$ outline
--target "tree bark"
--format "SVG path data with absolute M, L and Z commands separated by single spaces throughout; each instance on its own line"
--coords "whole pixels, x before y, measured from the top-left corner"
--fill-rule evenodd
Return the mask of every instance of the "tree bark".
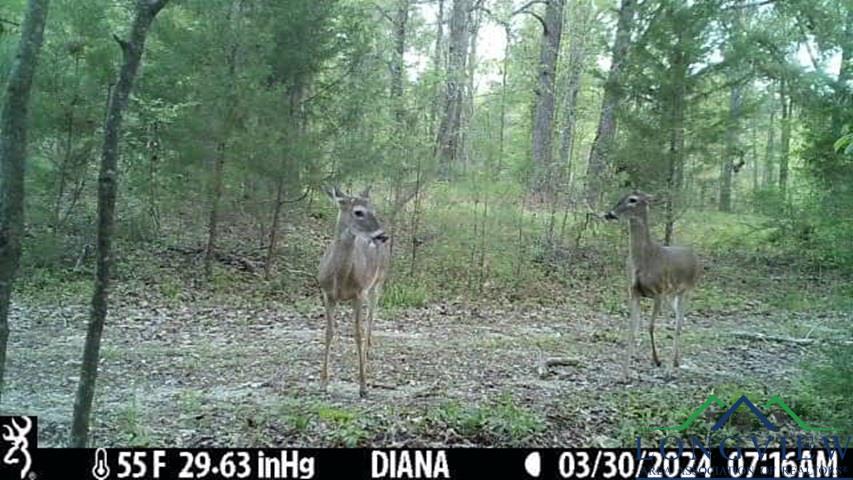
M 113 261 L 112 252 L 112 243 L 118 173 L 119 142 L 123 117 L 141 60 L 148 31 L 156 16 L 169 0 L 137 0 L 133 22 L 127 41 L 115 37 L 121 46 L 124 60 L 115 89 L 109 103 L 104 130 L 104 142 L 101 157 L 98 192 L 97 260 L 91 311 L 74 408 L 70 439 L 70 447 L 81 448 L 86 446 L 98 367 L 101 338 L 107 312 L 111 270 Z
M 775 131 L 774 121 L 776 112 L 775 109 L 770 111 L 769 122 L 767 130 L 767 139 L 765 152 L 763 176 L 762 177 L 762 184 L 764 188 L 768 188 L 773 182 L 775 143 L 774 133 Z
M 399 127 L 404 118 L 403 93 L 405 63 L 404 59 L 406 43 L 406 33 L 409 14 L 409 6 L 410 0 L 397 0 L 397 8 L 394 20 L 393 29 L 394 47 L 393 58 L 391 66 L 391 86 L 390 91 L 394 108 L 395 118 Z
M 721 175 L 719 205 L 719 210 L 723 212 L 732 212 L 732 189 L 733 171 L 736 158 L 740 158 L 741 154 L 739 144 L 739 123 L 742 100 L 740 85 L 735 84 L 731 86 L 730 97 L 729 117 L 726 132 L 726 152 Z
M 779 164 L 779 188 L 783 199 L 786 198 L 787 192 L 789 169 L 790 134 L 791 130 L 791 109 L 792 105 L 788 90 L 789 86 L 783 78 L 780 82 L 780 97 L 782 105 L 781 130 Z
M 21 241 L 24 231 L 24 202 L 25 194 L 24 177 L 26 158 L 28 109 L 31 88 L 43 39 L 43 33 L 49 5 L 49 0 L 30 0 L 21 27 L 21 36 L 16 57 L 12 66 L 3 96 L 3 107 L 0 113 L 0 406 L 4 389 L 6 351 L 9 334 L 8 319 L 13 285 L 20 261 Z
M 454 0 L 450 24 L 450 34 L 444 110 L 438 132 L 437 151 L 440 162 L 440 173 L 442 177 L 449 178 L 458 156 L 460 150 L 461 131 L 460 133 L 461 114 L 464 92 L 468 38 L 468 19 L 471 9 L 471 0 Z
M 530 187 L 532 192 L 545 194 L 549 199 L 554 193 L 554 180 L 552 146 L 554 113 L 555 109 L 555 85 L 557 61 L 561 42 L 564 4 L 564 0 L 549 0 L 546 6 L 544 29 L 541 41 L 537 87 L 535 91 L 535 102 L 533 118 L 532 147 L 533 171 L 532 181 Z
M 605 84 L 600 116 L 595 138 L 591 147 L 588 160 L 586 195 L 586 201 L 591 208 L 596 209 L 600 199 L 606 170 L 608 165 L 610 152 L 616 131 L 616 108 L 622 96 L 620 83 L 622 72 L 630 44 L 630 40 L 635 4 L 635 0 L 622 0 L 618 18 L 616 37 L 614 43 L 610 70 Z
M 669 104 L 669 145 L 668 160 L 667 193 L 665 201 L 665 232 L 664 245 L 672 245 L 676 216 L 676 204 L 681 195 L 683 181 L 684 159 L 684 131 L 688 70 L 689 66 L 684 49 L 684 32 L 678 32 L 678 37 L 670 56 L 671 74 L 671 96 Z
M 572 162 L 575 140 L 575 130 L 577 119 L 577 106 L 581 83 L 581 77 L 585 69 L 586 57 L 586 36 L 588 32 L 589 19 L 591 7 L 587 0 L 580 0 L 574 10 L 571 22 L 571 43 L 569 53 L 569 69 L 566 91 L 563 108 L 563 124 L 560 134 L 559 163 L 567 173 L 567 184 L 571 187 L 573 178 L 572 167 Z
M 232 122 L 236 109 L 235 74 L 238 49 L 237 40 L 233 40 L 234 42 L 230 47 L 227 57 L 228 77 L 229 83 L 227 105 L 220 136 L 220 141 L 217 145 L 216 157 L 214 161 L 209 200 L 210 206 L 208 222 L 208 237 L 204 261 L 204 272 L 206 277 L 210 278 L 212 271 L 212 266 L 215 255 L 218 228 L 219 206 L 223 190 L 224 170 L 229 139 L 231 132 Z M 239 4 L 228 12 L 230 18 L 236 9 L 240 8 Z

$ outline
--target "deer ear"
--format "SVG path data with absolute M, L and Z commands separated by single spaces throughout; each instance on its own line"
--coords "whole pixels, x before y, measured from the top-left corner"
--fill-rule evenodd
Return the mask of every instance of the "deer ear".
M 342 203 L 345 199 L 345 195 L 342 193 L 337 185 L 331 187 L 325 187 L 324 190 L 331 200 L 337 204 Z
M 364 199 L 369 199 L 370 191 L 372 187 L 373 186 L 367 186 L 359 195 L 360 197 Z

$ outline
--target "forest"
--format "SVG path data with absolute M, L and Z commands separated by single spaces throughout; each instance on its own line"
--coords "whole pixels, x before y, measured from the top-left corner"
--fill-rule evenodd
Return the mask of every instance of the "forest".
M 853 430 L 853 66 L 853 0 L 4 0 L 0 13 L 0 413 L 38 416 L 40 447 L 371 446 L 523 446 L 628 447 L 666 435 L 659 427 L 679 424 L 711 394 L 729 404 L 745 394 L 763 409 L 779 396 L 805 422 Z M 739 411 L 719 435 L 751 431 L 757 424 Z M 706 436 L 717 418 L 706 414 L 684 432 Z M 770 419 L 794 433 L 798 425 L 777 410 Z

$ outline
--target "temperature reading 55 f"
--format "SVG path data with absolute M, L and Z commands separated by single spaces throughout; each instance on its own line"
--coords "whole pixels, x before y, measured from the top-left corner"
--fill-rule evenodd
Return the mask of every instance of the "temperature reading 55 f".
M 124 451 L 118 453 L 118 462 L 119 470 L 116 477 L 120 479 L 129 478 L 144 478 L 149 476 L 149 466 L 151 471 L 150 478 L 159 478 L 161 470 L 166 466 L 165 460 L 166 452 L 162 450 L 155 450 L 153 451 Z

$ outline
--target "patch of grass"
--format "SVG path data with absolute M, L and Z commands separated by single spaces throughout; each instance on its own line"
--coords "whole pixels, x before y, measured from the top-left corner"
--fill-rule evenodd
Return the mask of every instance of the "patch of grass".
M 382 306 L 389 308 L 417 308 L 425 306 L 429 299 L 429 294 L 427 288 L 421 284 L 411 284 L 401 281 L 391 282 L 385 289 L 380 300 Z
M 449 402 L 436 407 L 428 413 L 424 428 L 433 429 L 452 429 L 462 436 L 471 438 L 473 441 L 491 444 L 501 444 L 520 445 L 532 436 L 545 430 L 546 425 L 545 420 L 541 415 L 516 404 L 509 395 L 504 395 L 497 402 L 481 405 L 464 405 L 458 402 Z
M 153 437 L 151 429 L 147 426 L 150 424 L 144 413 L 144 407 L 139 404 L 136 396 L 133 396 L 130 402 L 117 411 L 116 426 L 118 430 L 118 434 L 121 439 L 118 443 L 132 447 L 147 447 L 157 443 Z
M 331 442 L 336 445 L 352 448 L 364 443 L 368 438 L 369 434 L 366 428 L 366 413 L 343 408 L 325 405 L 322 404 L 317 407 L 316 412 L 318 418 L 328 429 L 328 435 Z

